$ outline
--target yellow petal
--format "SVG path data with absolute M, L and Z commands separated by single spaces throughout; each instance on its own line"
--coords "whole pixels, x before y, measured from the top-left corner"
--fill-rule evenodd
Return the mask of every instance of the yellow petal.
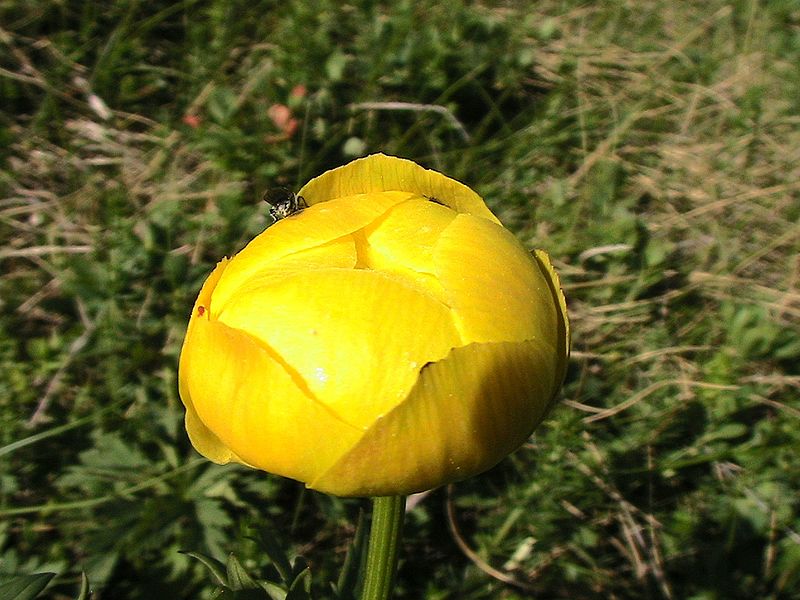
M 211 294 L 229 261 L 224 258 L 211 273 L 204 283 L 193 307 L 179 362 L 179 395 L 186 409 L 185 426 L 191 442 L 200 454 L 216 463 L 225 464 L 231 461 L 242 462 L 219 439 L 215 434 L 204 425 L 197 415 L 189 390 L 187 377 L 188 369 L 187 358 L 189 354 L 188 349 L 189 340 L 198 320 L 208 321 L 210 312 Z
M 355 194 L 376 192 L 393 191 L 411 192 L 429 199 L 433 198 L 459 213 L 469 214 L 499 223 L 480 197 L 473 190 L 461 183 L 432 170 L 428 170 L 409 160 L 380 154 L 374 154 L 329 171 L 313 179 L 298 192 L 312 205 Z
M 407 396 L 422 364 L 442 358 L 454 345 L 460 345 L 460 338 L 452 322 L 450 310 L 435 299 L 391 275 L 365 270 L 326 269 L 299 273 L 265 286 L 244 286 L 228 302 L 219 319 L 230 327 L 247 331 L 272 349 L 295 372 L 312 394 L 343 420 L 358 428 L 366 428 L 379 416 L 390 410 Z
M 366 228 L 360 238 L 364 243 L 359 245 L 360 267 L 399 275 L 414 283 L 441 301 L 444 301 L 444 293 L 441 285 L 434 275 L 435 271 L 433 252 L 442 231 L 452 222 L 457 213 L 446 207 L 421 199 L 415 199 L 394 206 L 385 215 Z
M 185 403 L 186 408 L 185 423 L 185 427 L 192 446 L 202 455 L 206 458 L 218 464 L 226 464 L 230 462 L 235 462 L 244 463 L 244 461 L 234 454 L 228 447 L 224 445 L 214 433 L 204 425 L 197 415 L 192 404 Z
M 380 496 L 412 493 L 471 476 L 488 469 L 524 442 L 545 415 L 556 389 L 552 352 L 534 342 L 473 344 L 455 349 L 445 358 L 422 369 L 417 384 L 407 399 L 387 415 L 377 420 L 361 440 L 325 473 L 308 486 L 332 494 L 346 496 Z
M 392 206 L 414 196 L 404 191 L 384 194 L 364 194 L 341 198 L 324 205 L 310 207 L 295 215 L 278 221 L 255 238 L 241 251 L 234 258 L 216 287 L 214 296 L 217 307 L 223 306 L 242 284 L 262 271 L 279 269 L 278 261 L 290 259 L 293 255 L 312 250 L 332 243 L 364 227 L 385 213 Z M 329 258 L 329 266 L 344 266 L 341 262 L 342 256 L 333 256 L 333 252 L 325 250 L 316 255 L 319 265 Z M 304 257 L 297 257 L 301 262 Z
M 365 229 L 366 238 L 373 251 L 381 256 L 380 263 L 388 267 L 399 266 L 420 272 L 433 274 L 435 270 L 433 258 L 433 251 L 441 234 L 458 214 L 443 206 L 423 200 L 410 200 L 390 208 L 384 217 L 376 221 Z
M 554 296 L 550 276 L 546 269 L 527 252 L 510 232 L 495 223 L 460 214 L 443 232 L 435 251 L 436 273 L 456 316 L 457 322 L 465 342 L 517 341 L 534 339 L 555 347 L 557 343 L 560 312 L 557 300 Z
M 559 384 L 563 383 L 568 363 L 571 347 L 571 333 L 566 299 L 560 284 L 560 279 L 551 262 L 548 254 L 540 249 L 535 249 L 533 254 L 536 261 L 540 264 L 548 278 L 548 282 L 553 296 L 557 299 L 559 311 L 557 329 L 557 355 L 561 359 L 556 379 Z
M 490 467 L 523 442 L 544 416 L 564 376 L 569 348 L 569 326 L 565 301 L 546 253 L 530 254 L 502 227 L 477 194 L 455 181 L 405 160 L 376 154 L 322 175 L 300 190 L 310 207 L 273 225 L 230 261 L 221 261 L 204 286 L 194 307 L 180 361 L 180 395 L 186 407 L 186 426 L 194 446 L 216 462 L 236 461 L 306 482 L 317 489 L 341 495 L 406 494 L 472 475 Z
M 255 260 L 253 256 L 245 257 L 247 264 L 233 276 L 222 279 L 225 284 L 214 291 L 214 309 L 212 314 L 215 319 L 222 313 L 230 298 L 240 293 L 242 288 L 262 287 L 287 276 L 308 270 L 316 270 L 326 268 L 343 268 L 350 269 L 355 267 L 358 259 L 358 253 L 353 236 L 348 235 L 319 246 L 299 251 L 277 259 L 260 263 Z M 231 261 L 231 268 L 236 270 L 239 264 L 237 255 Z M 240 277 L 245 270 L 249 271 L 244 279 Z
M 196 432 L 199 422 L 206 431 L 212 431 L 219 443 L 230 450 L 233 459 L 267 471 L 305 481 L 316 476 L 360 437 L 361 431 L 344 423 L 312 396 L 296 372 L 282 361 L 266 346 L 247 334 L 212 320 L 198 319 L 187 338 L 182 355 L 181 381 L 185 394 L 189 397 L 197 420 L 193 416 L 191 425 Z M 206 454 L 207 446 L 195 447 Z M 212 452 L 207 454 L 211 458 L 221 456 Z

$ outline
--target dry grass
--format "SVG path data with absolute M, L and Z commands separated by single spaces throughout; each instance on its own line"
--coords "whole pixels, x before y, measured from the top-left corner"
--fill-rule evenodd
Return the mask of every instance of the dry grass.
M 8 444 L 44 423 L 78 417 L 114 400 L 127 403 L 128 411 L 110 426 L 98 418 L 97 440 L 159 403 L 175 417 L 174 365 L 188 299 L 208 267 L 268 223 L 257 201 L 264 181 L 320 171 L 344 157 L 344 141 L 357 137 L 371 150 L 395 150 L 467 174 L 525 243 L 552 248 L 570 303 L 575 339 L 564 404 L 531 443 L 496 473 L 460 488 L 457 519 L 450 499 L 447 508 L 456 545 L 468 556 L 463 571 L 432 568 L 428 545 L 413 539 L 423 558 L 408 562 L 429 576 L 428 588 L 472 598 L 515 598 L 513 588 L 551 597 L 654 598 L 710 597 L 792 597 L 800 556 L 797 442 L 800 333 L 800 120 L 796 115 L 799 51 L 784 53 L 800 26 L 798 11 L 783 14 L 758 2 L 649 2 L 640 5 L 539 2 L 534 9 L 476 7 L 468 16 L 508 30 L 508 47 L 492 59 L 500 66 L 511 55 L 513 79 L 479 80 L 494 64 L 473 65 L 465 74 L 423 71 L 431 62 L 449 65 L 455 54 L 429 41 L 428 61 L 398 65 L 419 78 L 420 96 L 385 83 L 391 72 L 360 81 L 379 60 L 360 51 L 387 22 L 401 31 L 410 14 L 387 9 L 346 42 L 329 42 L 328 57 L 345 48 L 354 81 L 326 80 L 292 111 L 302 124 L 296 138 L 276 132 L 264 115 L 272 104 L 291 102 L 275 91 L 311 82 L 319 64 L 306 56 L 298 32 L 309 25 L 304 14 L 285 14 L 269 43 L 244 37 L 219 50 L 219 69 L 189 86 L 175 105 L 126 103 L 90 86 L 91 66 L 77 60 L 49 35 L 31 35 L 19 24 L 0 29 L 0 46 L 8 50 L 0 76 L 27 94 L 28 110 L 3 117 L 10 139 L 0 177 L 0 350 L 10 372 L 0 410 L 9 427 L 0 442 Z M 54 497 L 66 503 L 87 490 L 65 492 L 54 475 L 19 478 L 21 492 L 0 495 L 5 509 Z M 81 532 L 73 543 L 65 533 L 54 551 L 63 566 L 93 550 L 78 521 L 56 511 L 47 528 Z M 436 106 L 436 121 L 391 121 L 385 114 L 351 114 L 347 106 L 376 106 Z M 496 101 L 478 121 L 462 116 L 456 91 L 472 83 Z M 37 105 L 45 97 L 59 106 L 60 122 L 37 123 Z M 233 118 L 214 123 L 214 107 L 229 92 Z M 228 483 L 226 511 L 243 511 L 237 483 Z M 428 41 L 446 39 L 439 27 L 415 17 L 406 25 L 431 29 Z M 49 472 L 47 456 L 25 455 L 30 469 Z M 66 441 L 64 470 L 82 460 Z M 141 439 L 129 442 L 137 448 L 183 443 Z M 46 539 L 29 543 L 30 555 L 46 554 Z M 416 510 L 438 517 L 429 496 Z M 734 557 L 729 565 L 709 564 L 724 551 Z M 293 513 L 283 496 L 277 519 Z M 240 533 L 228 528 L 223 539 L 232 545 Z M 489 585 L 469 564 L 501 582 Z M 0 474 L 16 477 L 23 459 Z M 13 534 L 19 540 L 29 523 L 19 521 Z M 513 110 L 502 104 L 503 93 L 516 100 Z M 713 574 L 698 577 L 698 564 Z

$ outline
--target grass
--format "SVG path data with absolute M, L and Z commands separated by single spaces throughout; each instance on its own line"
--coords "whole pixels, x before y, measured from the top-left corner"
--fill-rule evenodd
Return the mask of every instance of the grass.
M 574 350 L 562 403 L 526 446 L 485 475 L 428 495 L 408 514 L 398 599 L 624 598 L 800 598 L 800 371 L 800 14 L 794 1 L 631 2 L 381 3 L 203 1 L 86 3 L 70 1 L 0 4 L 0 404 L 0 571 L 4 577 L 52 570 L 49 598 L 75 598 L 86 570 L 97 598 L 210 598 L 214 586 L 203 565 L 178 550 L 194 550 L 222 559 L 233 550 L 248 570 L 264 561 L 250 532 L 270 527 L 276 540 L 309 560 L 318 598 L 337 575 L 361 504 L 305 492 L 294 482 L 197 459 L 182 428 L 175 371 L 187 315 L 200 284 L 218 258 L 238 250 L 270 221 L 259 197 L 271 185 L 298 185 L 361 154 L 381 151 L 411 158 L 472 185 L 526 245 L 547 247 L 561 272 L 573 320 Z

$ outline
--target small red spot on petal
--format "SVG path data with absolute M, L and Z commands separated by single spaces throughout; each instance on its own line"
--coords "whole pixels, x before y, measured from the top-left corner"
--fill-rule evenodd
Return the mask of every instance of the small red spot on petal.
M 205 313 L 205 309 L 206 310 L 204 306 L 201 305 L 197 307 L 197 312 L 198 316 L 202 317 Z

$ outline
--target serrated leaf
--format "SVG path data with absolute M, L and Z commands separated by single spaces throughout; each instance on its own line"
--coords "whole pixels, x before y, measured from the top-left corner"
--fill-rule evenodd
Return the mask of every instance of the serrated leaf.
M 218 585 L 228 586 L 228 578 L 226 566 L 220 561 L 211 557 L 198 552 L 186 551 L 181 551 L 181 553 L 185 554 L 201 562 L 203 565 L 207 567 L 215 579 Z
M 17 577 L 0 586 L 0 600 L 32 600 L 38 596 L 47 586 L 50 581 L 57 574 L 53 573 L 40 573 Z
M 231 553 L 228 558 L 226 567 L 227 571 L 228 586 L 234 590 L 242 590 L 258 588 L 258 584 L 250 576 L 233 553 Z
M 218 500 L 201 497 L 196 500 L 195 505 L 196 514 L 199 522 L 202 527 L 203 539 L 206 549 L 213 554 L 222 554 L 222 546 L 225 540 L 225 528 L 230 525 L 231 519 Z
M 252 538 L 267 555 L 277 570 L 283 582 L 288 583 L 293 580 L 292 566 L 282 548 L 276 544 L 271 532 L 260 529 L 254 538 Z

